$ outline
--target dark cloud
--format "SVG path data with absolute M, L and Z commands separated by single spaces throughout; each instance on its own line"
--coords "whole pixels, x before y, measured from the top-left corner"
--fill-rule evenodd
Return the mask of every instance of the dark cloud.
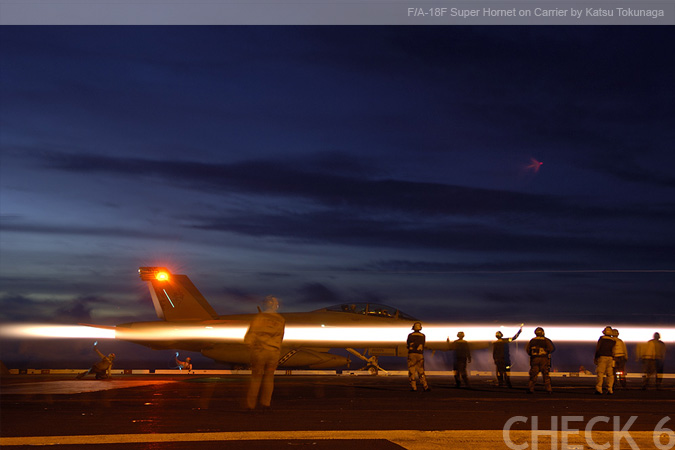
M 92 320 L 91 312 L 100 301 L 99 299 L 90 297 L 86 298 L 79 298 L 72 302 L 57 307 L 54 315 L 55 321 L 63 323 L 72 320 L 78 323 L 90 323 Z
M 96 226 L 66 225 L 60 225 L 36 223 L 29 222 L 22 218 L 18 217 L 7 218 L 0 215 L 0 229 L 4 232 L 24 233 L 55 234 L 83 236 L 102 236 L 118 238 L 146 239 L 175 239 L 179 237 L 178 235 L 159 232 L 155 230 L 148 231 L 125 227 L 121 225 L 116 227 Z
M 597 267 L 598 260 L 610 257 L 612 264 L 628 264 L 627 268 L 638 268 L 657 269 L 659 264 L 670 261 L 675 244 L 668 242 L 650 241 L 648 236 L 628 242 L 624 239 L 615 239 L 610 236 L 602 237 L 549 232 L 545 229 L 529 234 L 494 225 L 474 224 L 439 224 L 413 220 L 409 221 L 393 221 L 382 218 L 355 218 L 338 210 L 320 213 L 265 215 L 241 215 L 231 214 L 215 221 L 192 224 L 194 228 L 205 230 L 224 231 L 259 237 L 274 237 L 286 239 L 292 242 L 317 242 L 370 247 L 442 249 L 491 253 L 496 252 L 511 252 L 515 254 L 555 254 L 558 262 L 551 261 L 549 268 L 566 267 L 570 269 Z M 565 264 L 562 260 L 580 252 L 588 256 L 583 262 Z M 525 269 L 524 263 L 515 263 L 514 270 Z M 497 267 L 495 263 L 487 263 L 482 267 Z
M 551 259 L 549 260 L 520 260 L 497 262 L 482 262 L 478 263 L 460 262 L 440 262 L 397 260 L 384 260 L 371 263 L 365 266 L 363 270 L 369 271 L 371 270 L 384 272 L 403 273 L 487 273 L 534 272 L 547 272 L 551 273 L 562 272 L 580 272 L 591 268 L 588 263 L 577 261 L 564 261 L 560 259 Z
M 179 185 L 198 191 L 263 196 L 267 198 L 294 199 L 296 203 L 289 207 L 279 206 L 278 211 L 231 210 L 218 214 L 194 216 L 182 213 L 182 220 L 190 229 L 226 232 L 255 237 L 273 237 L 295 242 L 311 242 L 370 247 L 432 248 L 484 252 L 513 252 L 517 254 L 552 253 L 563 259 L 582 252 L 588 265 L 597 267 L 598 261 L 609 258 L 624 268 L 657 269 L 658 265 L 670 261 L 675 245 L 670 239 L 656 239 L 639 226 L 639 222 L 658 217 L 660 228 L 675 219 L 675 209 L 668 203 L 616 207 L 584 205 L 575 198 L 412 181 L 371 179 L 360 170 L 357 158 L 342 158 L 338 171 L 350 171 L 350 176 L 300 170 L 291 162 L 268 162 L 258 161 L 230 164 L 210 164 L 182 161 L 154 161 L 136 158 L 119 158 L 58 153 L 46 153 L 43 160 L 52 169 L 88 174 L 101 172 L 119 176 L 145 177 L 163 184 Z M 135 236 L 133 231 L 106 229 L 12 226 L 2 226 L 13 231 L 64 231 Z M 626 240 L 626 231 L 616 233 L 617 223 L 641 231 Z M 140 232 L 136 237 L 171 238 L 162 234 Z M 588 221 L 595 221 L 596 227 L 584 231 L 575 230 Z
M 250 292 L 243 288 L 232 287 L 228 286 L 228 287 L 221 289 L 220 292 L 225 299 L 218 302 L 217 299 L 209 299 L 210 302 L 214 307 L 219 306 L 223 308 L 223 310 L 217 310 L 218 314 L 223 315 L 231 313 L 233 309 L 245 308 L 252 312 L 256 312 L 256 307 L 261 306 L 263 297 L 261 295 Z
M 6 295 L 1 300 L 2 307 L 0 311 L 0 319 L 4 322 L 23 322 L 43 318 L 44 311 L 42 302 L 35 302 L 21 295 Z
M 386 179 L 371 179 L 366 176 L 343 176 L 317 171 L 312 172 L 299 170 L 294 162 L 275 162 L 255 161 L 232 164 L 210 164 L 186 161 L 160 161 L 136 158 L 121 158 L 49 152 L 41 155 L 42 162 L 52 169 L 88 174 L 107 173 L 124 176 L 144 176 L 151 180 L 173 185 L 177 183 L 186 188 L 211 192 L 252 194 L 274 197 L 286 196 L 309 200 L 326 207 L 337 208 L 366 208 L 371 210 L 432 215 L 476 216 L 480 215 L 522 214 L 603 218 L 629 217 L 636 215 L 656 215 L 669 219 L 675 218 L 675 208 L 655 211 L 577 205 L 563 196 L 534 194 L 503 190 L 484 189 L 455 185 Z M 341 165 L 359 166 L 358 159 L 342 157 Z
M 20 295 L 4 295 L 0 300 L 2 307 L 0 313 L 0 321 L 8 323 L 17 322 L 60 323 L 91 323 L 92 319 L 91 312 L 98 306 L 107 303 L 107 301 L 97 297 L 84 297 L 67 300 L 54 299 L 40 300 Z
M 298 297 L 294 298 L 294 303 L 302 305 L 305 304 L 317 305 L 318 304 L 326 306 L 342 303 L 343 301 L 342 297 L 335 291 L 329 287 L 321 283 L 306 283 L 298 289 Z
M 484 296 L 485 300 L 491 303 L 495 303 L 510 306 L 517 306 L 520 308 L 534 305 L 538 305 L 546 302 L 545 298 L 542 294 L 528 293 L 515 293 L 511 292 L 507 293 L 501 292 L 487 292 Z
M 600 154 L 596 154 L 594 159 L 589 162 L 588 166 L 600 173 L 608 174 L 621 180 L 633 183 L 639 183 L 656 186 L 670 188 L 675 188 L 675 176 L 666 172 L 666 168 L 661 163 L 670 163 L 666 158 L 665 162 L 659 155 L 650 155 L 649 149 L 645 149 L 635 146 L 632 150 L 630 154 L 626 153 L 608 151 Z M 667 211 L 671 212 L 675 209 L 675 205 L 671 202 L 664 203 L 662 207 Z M 673 123 L 675 126 L 675 119 Z

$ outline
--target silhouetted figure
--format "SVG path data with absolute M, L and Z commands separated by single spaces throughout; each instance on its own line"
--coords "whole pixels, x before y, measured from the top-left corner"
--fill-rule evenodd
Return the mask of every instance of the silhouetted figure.
M 495 335 L 497 339 L 493 344 L 493 358 L 496 368 L 496 374 L 498 381 L 498 386 L 504 386 L 505 384 L 510 388 L 512 388 L 509 374 L 511 365 L 509 343 L 516 340 L 522 331 L 522 325 L 517 333 L 512 338 L 504 338 L 502 331 L 497 331 Z
M 529 394 L 534 393 L 534 389 L 539 372 L 541 373 L 544 381 L 546 392 L 551 394 L 552 390 L 550 376 L 551 358 L 551 354 L 555 351 L 555 347 L 551 340 L 545 337 L 544 328 L 538 327 L 535 330 L 535 338 L 530 340 L 526 347 L 526 351 L 530 357 L 530 377 L 528 389 Z
M 263 310 L 254 317 L 245 336 L 244 341 L 249 347 L 252 373 L 247 398 L 247 406 L 248 410 L 254 410 L 258 403 L 264 409 L 270 409 L 274 383 L 274 374 L 280 358 L 280 351 L 285 329 L 285 319 L 276 312 L 280 306 L 277 298 L 268 295 L 263 302 Z
M 615 364 L 614 368 L 615 376 L 615 389 L 618 382 L 624 389 L 627 388 L 626 373 L 626 366 L 628 355 L 627 348 L 623 340 L 619 339 L 619 332 L 617 329 L 613 329 L 613 337 L 616 342 L 613 355 Z
M 613 330 L 609 325 L 603 330 L 603 334 L 599 339 L 596 345 L 596 349 L 594 359 L 596 366 L 596 378 L 595 395 L 603 395 L 603 384 L 606 384 L 606 392 L 609 396 L 613 394 L 614 375 L 614 348 L 616 344 L 616 340 L 613 336 Z
M 467 372 L 467 366 L 471 361 L 471 355 L 469 346 L 467 341 L 464 340 L 465 333 L 461 331 L 457 333 L 458 339 L 453 342 L 454 354 L 454 365 L 456 388 L 461 387 L 460 378 L 463 380 L 466 387 L 470 389 L 470 385 Z
M 112 353 L 105 355 L 98 350 L 97 345 L 97 341 L 94 344 L 94 350 L 101 360 L 95 364 L 87 371 L 81 373 L 77 375 L 76 379 L 81 379 L 85 376 L 91 373 L 94 373 L 96 379 L 109 379 L 111 376 L 111 372 L 114 360 L 116 355 Z
M 642 361 L 643 369 L 643 384 L 642 389 L 647 389 L 651 377 L 654 376 L 656 388 L 659 389 L 662 381 L 665 355 L 665 345 L 660 339 L 660 335 L 658 332 L 653 334 L 653 338 L 646 343 L 638 346 L 638 358 Z
M 185 361 L 182 361 L 178 359 L 179 354 L 177 352 L 175 355 L 175 362 L 180 370 L 192 371 L 193 370 L 193 366 L 191 362 L 191 358 L 187 357 Z
M 407 348 L 408 354 L 407 358 L 408 372 L 408 376 L 412 391 L 417 391 L 417 378 L 422 385 L 424 391 L 429 391 L 429 387 L 426 378 L 424 370 L 424 357 L 423 355 L 425 343 L 425 336 L 422 332 L 421 334 L 422 326 L 420 322 L 415 322 L 412 328 L 413 332 L 408 335 L 407 340 Z

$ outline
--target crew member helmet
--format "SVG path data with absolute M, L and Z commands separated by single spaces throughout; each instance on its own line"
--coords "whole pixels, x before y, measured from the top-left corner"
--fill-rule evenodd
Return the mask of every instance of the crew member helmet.
M 412 330 L 416 331 L 420 331 L 422 329 L 422 325 L 421 322 L 417 321 L 419 322 L 415 322 L 412 327 Z
M 501 331 L 497 331 L 495 335 L 497 337 L 495 338 L 501 339 L 503 337 L 503 333 Z
M 463 331 L 461 331 L 457 333 L 457 337 L 461 339 L 464 338 L 465 335 Z
M 263 309 L 266 310 L 276 311 L 279 307 L 279 302 L 277 298 L 271 295 L 267 295 L 263 301 Z
M 534 332 L 535 332 L 535 335 L 540 337 L 544 337 L 545 335 L 544 329 L 541 327 L 537 327 Z
M 603 334 L 606 336 L 611 336 L 613 333 L 613 331 L 611 327 L 610 326 L 606 326 L 603 331 Z

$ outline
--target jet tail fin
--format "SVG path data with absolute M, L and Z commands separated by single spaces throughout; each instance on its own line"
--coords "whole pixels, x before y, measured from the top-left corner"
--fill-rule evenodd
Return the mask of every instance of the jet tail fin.
M 169 270 L 163 267 L 139 267 L 139 277 L 148 283 L 153 302 L 158 318 L 169 321 L 210 320 L 219 318 L 217 314 L 197 288 L 186 275 L 171 274 Z

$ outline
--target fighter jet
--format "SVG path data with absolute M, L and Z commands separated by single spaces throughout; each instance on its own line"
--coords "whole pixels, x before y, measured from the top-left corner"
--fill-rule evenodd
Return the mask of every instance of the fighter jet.
M 91 325 L 100 328 L 114 329 L 116 339 L 133 342 L 154 349 L 168 349 L 198 352 L 216 361 L 246 366 L 249 362 L 249 351 L 244 342 L 244 335 L 255 314 L 218 315 L 187 275 L 173 274 L 165 267 L 139 267 L 139 277 L 148 284 L 158 321 L 132 322 L 110 327 Z M 300 367 L 314 369 L 334 368 L 349 365 L 349 358 L 328 352 L 330 349 L 341 348 L 359 355 L 355 348 L 365 349 L 363 353 L 371 356 L 407 356 L 406 338 L 413 324 L 417 319 L 393 307 L 370 303 L 353 303 L 332 306 L 310 312 L 282 313 L 286 321 L 286 326 L 279 366 L 283 368 Z M 446 329 L 435 338 L 430 339 L 428 335 L 426 348 L 432 350 L 451 350 L 453 345 L 447 339 Z

